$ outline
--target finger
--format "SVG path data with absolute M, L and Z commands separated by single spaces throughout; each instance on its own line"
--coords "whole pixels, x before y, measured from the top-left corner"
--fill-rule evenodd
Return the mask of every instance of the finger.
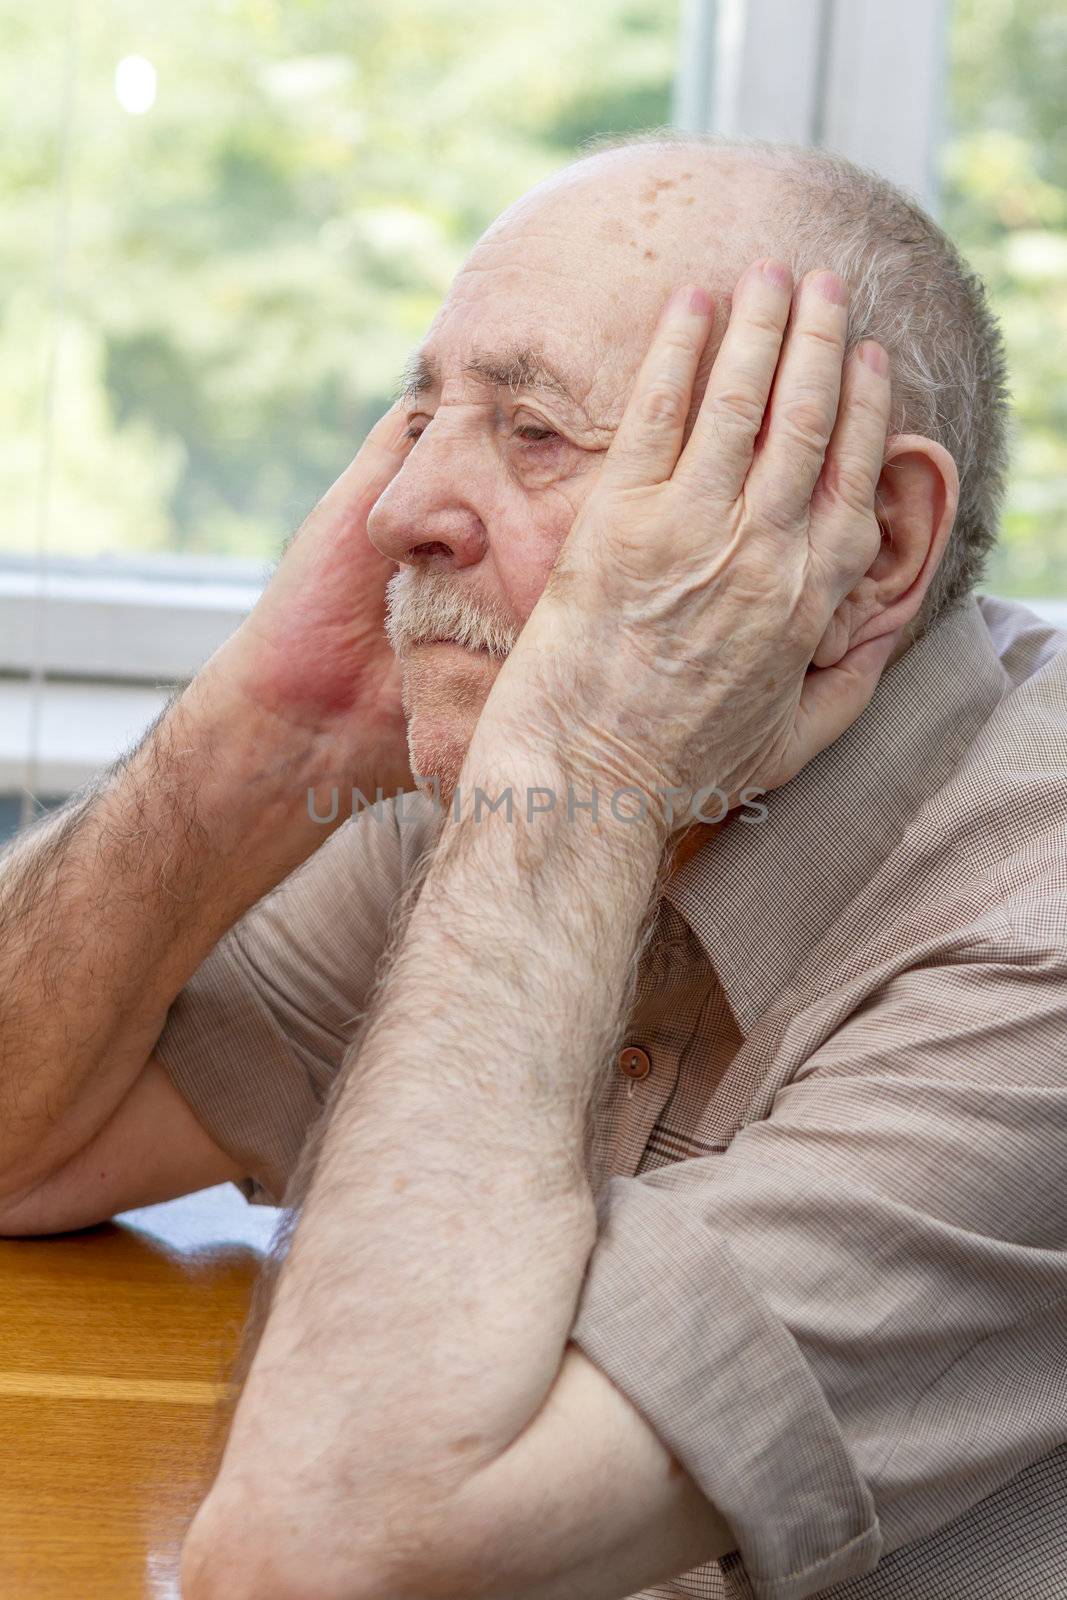
M 813 498 L 812 535 L 823 547 L 838 554 L 845 565 L 858 546 L 855 534 L 857 516 L 873 523 L 876 513 L 876 493 L 883 466 L 890 415 L 891 385 L 889 357 L 883 347 L 871 339 L 856 347 L 846 362 L 837 419 L 827 447 L 821 475 Z
M 369 509 L 399 470 L 410 451 L 410 446 L 405 437 L 407 423 L 403 410 L 398 402 L 380 417 L 371 429 L 357 453 L 326 492 L 319 504 L 326 512 L 347 515 Z
M 767 522 L 783 529 L 806 529 L 809 502 L 820 473 L 838 409 L 848 321 L 848 288 L 839 275 L 821 269 L 808 273 L 801 284 L 774 385 L 763 443 L 745 489 Z
M 788 267 L 776 260 L 761 260 L 753 264 L 739 281 L 733 293 L 730 317 L 688 442 L 680 460 L 674 477 L 687 480 L 696 491 L 712 490 L 717 498 L 731 504 L 739 497 L 753 459 L 754 447 L 774 378 L 790 309 L 792 280 Z
M 361 451 L 366 449 L 368 454 L 382 450 L 392 458 L 406 453 L 410 442 L 407 438 L 407 408 L 399 401 L 391 406 L 375 423 L 368 433 Z
M 617 488 L 659 484 L 670 478 L 677 461 L 691 402 L 695 374 L 711 328 L 712 298 L 705 288 L 687 285 L 675 292 L 665 306 L 632 389 L 620 424 L 605 458 L 602 476 Z

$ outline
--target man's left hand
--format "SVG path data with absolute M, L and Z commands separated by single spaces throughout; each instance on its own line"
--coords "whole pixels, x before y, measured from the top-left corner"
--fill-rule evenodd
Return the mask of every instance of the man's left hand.
M 872 564 L 882 541 L 875 499 L 886 446 L 890 399 L 889 360 L 881 346 L 868 340 L 846 356 L 847 289 L 830 271 L 809 272 L 794 297 L 787 268 L 764 260 L 751 266 L 734 293 L 729 322 L 688 440 L 685 435 L 698 365 L 712 326 L 708 291 L 684 288 L 668 300 L 596 486 L 571 528 L 544 590 L 486 703 L 474 742 L 547 737 L 550 753 L 582 780 L 668 796 L 667 831 L 688 825 L 701 791 L 715 786 L 735 806 L 743 789 L 770 790 L 784 784 L 860 715 L 901 635 L 899 628 L 847 649 L 831 667 L 812 667 L 821 643 L 839 630 L 841 604 Z

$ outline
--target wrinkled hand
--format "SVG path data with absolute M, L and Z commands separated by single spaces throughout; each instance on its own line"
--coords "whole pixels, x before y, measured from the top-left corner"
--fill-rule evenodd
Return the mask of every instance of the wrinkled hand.
M 736 805 L 744 788 L 771 790 L 786 782 L 862 713 L 901 634 L 899 629 L 848 650 L 831 666 L 811 668 L 837 608 L 872 564 L 882 541 L 874 503 L 886 445 L 890 395 L 887 357 L 879 345 L 867 342 L 846 359 L 847 291 L 835 276 L 811 272 L 799 286 L 790 331 L 791 279 L 758 261 L 743 277 L 733 297 L 729 323 L 687 443 L 684 437 L 697 367 L 711 328 L 710 296 L 684 288 L 668 301 L 594 490 L 572 525 L 544 591 L 492 689 L 484 713 L 566 752 L 566 769 L 607 788 L 633 785 L 648 795 L 671 793 L 667 830 L 689 825 L 693 797 L 715 785 Z
M 291 730 L 294 753 L 327 777 L 371 771 L 386 792 L 414 787 L 408 764 L 406 720 L 401 703 L 401 668 L 385 632 L 385 587 L 398 566 L 371 545 L 367 532 L 368 514 L 411 448 L 404 441 L 406 416 L 398 403 L 378 420 L 354 458 L 306 518 L 250 614 L 207 664 L 207 672 L 221 675 L 253 705 Z

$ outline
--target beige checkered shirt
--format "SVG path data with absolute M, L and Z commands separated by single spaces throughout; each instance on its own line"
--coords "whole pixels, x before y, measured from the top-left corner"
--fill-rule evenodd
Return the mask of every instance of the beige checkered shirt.
M 670 880 L 641 966 L 636 998 L 596 1139 L 600 1233 L 584 1279 L 572 1338 L 634 1403 L 731 1525 L 738 1551 L 641 1593 L 640 1600 L 747 1596 L 767 1600 L 1063 1600 L 1067 1595 L 1067 638 L 1024 608 L 982 596 L 951 611 L 883 677 L 864 716 L 785 787 L 767 796 L 764 823 L 733 821 Z M 247 1166 L 241 1189 L 253 1203 L 279 1203 L 303 1140 L 357 1028 L 398 895 L 437 825 L 431 804 L 419 796 L 378 820 L 369 812 L 346 824 L 221 941 L 174 1003 L 157 1049 L 204 1125 Z

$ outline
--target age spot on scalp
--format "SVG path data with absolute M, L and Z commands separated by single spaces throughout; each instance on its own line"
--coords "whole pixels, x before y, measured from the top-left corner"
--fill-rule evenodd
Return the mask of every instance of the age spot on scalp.
M 660 178 L 656 179 L 650 179 L 640 196 L 641 203 L 648 205 L 654 204 L 662 191 L 676 187 L 676 180 L 667 178 Z

